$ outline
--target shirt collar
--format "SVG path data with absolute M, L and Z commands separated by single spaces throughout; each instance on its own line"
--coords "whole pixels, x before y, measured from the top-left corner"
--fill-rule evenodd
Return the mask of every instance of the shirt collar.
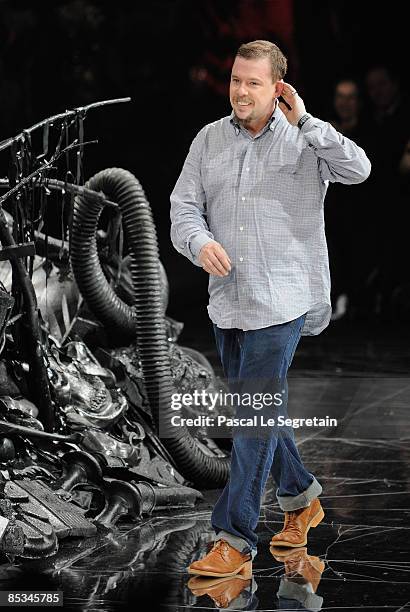
M 264 132 L 268 129 L 273 130 L 275 126 L 274 122 L 279 119 L 278 105 L 278 101 L 276 98 L 275 102 L 275 106 L 271 116 L 268 122 L 263 129 L 262 132 Z M 234 126 L 236 135 L 238 135 L 240 131 L 241 126 L 236 117 L 232 109 L 230 116 L 230 123 Z

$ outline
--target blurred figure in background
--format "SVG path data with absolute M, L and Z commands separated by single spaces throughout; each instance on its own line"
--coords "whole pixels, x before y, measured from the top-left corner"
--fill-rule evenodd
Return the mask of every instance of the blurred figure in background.
M 403 117 L 405 111 L 401 94 L 398 78 L 391 69 L 383 65 L 375 65 L 369 69 L 366 75 L 366 85 L 368 96 L 372 106 L 371 116 L 374 122 L 379 126 L 388 125 L 392 127 L 394 123 L 397 124 Z
M 410 121 L 407 102 L 402 94 L 398 77 L 392 68 L 385 65 L 375 65 L 367 71 L 365 79 L 366 88 L 369 101 L 369 128 L 366 146 L 373 169 L 371 179 L 365 184 L 370 194 L 371 207 L 373 212 L 369 219 L 375 257 L 375 267 L 370 288 L 375 296 L 373 307 L 375 314 L 385 321 L 390 321 L 398 314 L 397 310 L 407 310 L 406 319 L 410 317 L 410 303 L 398 305 L 397 300 L 403 298 L 403 287 L 408 285 L 405 246 L 407 240 L 405 219 L 408 205 L 408 159 L 406 151 L 410 137 Z
M 352 190 L 351 186 L 338 183 L 329 184 L 325 209 L 326 230 L 328 241 L 330 266 L 332 278 L 332 320 L 340 320 L 348 315 L 349 319 L 360 316 L 363 310 L 367 310 L 363 293 L 366 280 L 371 271 L 370 253 L 366 245 L 366 217 L 365 196 L 366 184 L 361 184 L 357 190 Z M 367 126 L 361 112 L 363 105 L 358 83 L 353 78 L 343 78 L 336 82 L 333 98 L 333 109 L 330 123 L 342 134 L 352 139 L 363 147 L 366 143 Z
M 332 125 L 339 131 L 345 135 L 349 136 L 359 132 L 359 115 L 361 107 L 361 102 L 358 84 L 352 79 L 344 79 L 337 82 L 335 87 L 333 103 L 334 103 L 334 111 L 335 115 L 333 120 L 331 120 Z

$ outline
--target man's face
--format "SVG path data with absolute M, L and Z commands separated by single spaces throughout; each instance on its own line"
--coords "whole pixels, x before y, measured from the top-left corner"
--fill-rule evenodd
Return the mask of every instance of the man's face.
M 338 84 L 335 91 L 334 104 L 335 109 L 338 115 L 342 119 L 350 119 L 358 115 L 359 107 L 359 99 L 357 87 L 352 81 L 346 81 Z
M 240 57 L 236 57 L 232 69 L 230 85 L 230 101 L 235 114 L 240 123 L 246 124 L 253 122 L 257 122 L 269 117 L 272 113 L 274 108 L 274 100 L 279 94 L 278 80 L 273 83 L 270 60 L 266 57 L 255 59 L 247 59 Z

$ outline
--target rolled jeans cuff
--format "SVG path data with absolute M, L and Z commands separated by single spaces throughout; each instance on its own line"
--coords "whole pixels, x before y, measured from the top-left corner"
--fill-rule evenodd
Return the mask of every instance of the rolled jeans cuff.
M 318 481 L 313 476 L 313 481 L 306 490 L 299 494 L 295 496 L 279 496 L 277 493 L 277 498 L 280 508 L 284 511 L 293 511 L 302 508 L 308 507 L 313 500 L 319 496 L 322 492 L 322 487 Z
M 232 546 L 234 548 L 243 554 L 247 553 L 251 554 L 252 561 L 257 553 L 257 548 L 252 549 L 246 540 L 222 530 L 214 537 L 214 543 L 222 539 Z

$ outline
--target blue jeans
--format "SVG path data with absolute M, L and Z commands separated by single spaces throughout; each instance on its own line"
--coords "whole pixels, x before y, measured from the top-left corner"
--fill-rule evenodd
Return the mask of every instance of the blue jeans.
M 277 488 L 276 495 L 280 508 L 286 512 L 305 507 L 322 492 L 322 487 L 312 474 L 305 469 L 295 443 L 292 427 L 272 427 L 269 435 L 251 437 L 241 434 L 239 430 L 233 430 L 230 477 L 213 510 L 211 522 L 216 535 L 215 540 L 223 539 L 242 552 L 251 552 L 252 558 L 256 555 L 258 539 L 255 530 L 258 522 L 262 497 L 270 472 Z M 218 352 L 231 391 L 237 390 L 238 380 L 243 391 L 248 387 L 254 390 L 258 380 L 277 380 L 285 392 L 280 414 L 287 416 L 287 385 L 286 376 L 300 338 L 305 315 L 298 318 L 289 322 L 256 330 L 222 329 L 214 325 L 214 330 Z

